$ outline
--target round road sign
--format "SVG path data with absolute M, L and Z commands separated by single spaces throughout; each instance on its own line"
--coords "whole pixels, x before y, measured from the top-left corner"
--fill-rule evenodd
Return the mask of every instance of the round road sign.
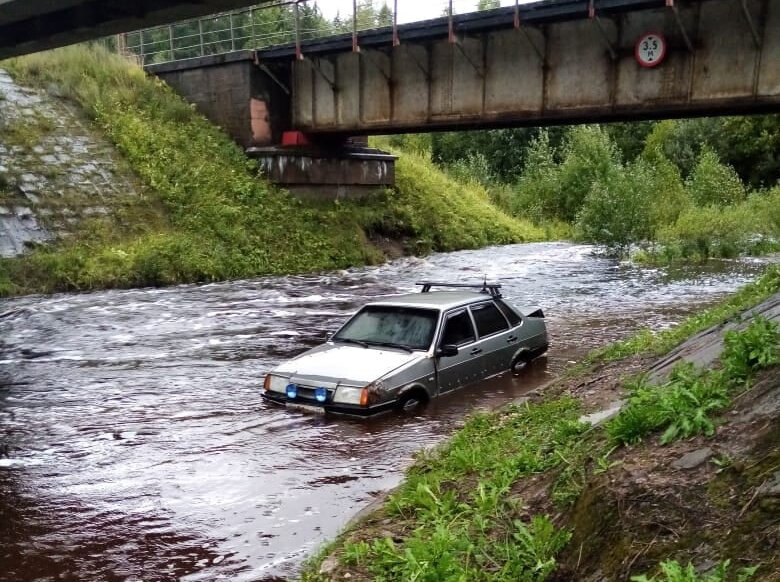
M 638 38 L 635 47 L 635 57 L 639 64 L 644 67 L 654 67 L 661 63 L 664 58 L 666 51 L 666 39 L 661 33 L 646 33 Z

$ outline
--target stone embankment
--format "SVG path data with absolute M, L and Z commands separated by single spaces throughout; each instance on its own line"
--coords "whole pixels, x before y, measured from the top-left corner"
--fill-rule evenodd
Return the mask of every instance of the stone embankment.
M 45 92 L 18 86 L 6 72 L 0 69 L 0 257 L 19 255 L 29 246 L 70 235 L 82 226 L 84 219 L 107 213 L 124 199 L 137 195 L 141 192 L 129 169 L 111 143 L 94 131 L 80 109 L 66 100 Z

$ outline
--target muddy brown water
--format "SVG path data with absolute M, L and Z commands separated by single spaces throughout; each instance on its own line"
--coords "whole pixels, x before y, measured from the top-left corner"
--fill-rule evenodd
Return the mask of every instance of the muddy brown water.
M 641 326 L 664 328 L 756 277 L 764 261 L 728 261 L 708 267 L 674 271 L 638 268 L 593 255 L 591 247 L 560 243 L 507 246 L 400 260 L 383 266 L 310 276 L 272 278 L 199 286 L 32 297 L 0 301 L 0 580 L 279 580 L 295 578 L 302 561 L 379 493 L 397 484 L 416 450 L 439 443 L 477 407 L 497 407 L 546 381 L 592 348 L 629 334 Z M 506 296 L 516 304 L 540 304 L 547 315 L 552 342 L 550 353 L 519 378 L 502 377 L 450 394 L 416 415 L 395 414 L 364 422 L 317 417 L 270 406 L 260 399 L 263 372 L 321 340 L 367 300 L 412 290 L 420 279 L 461 281 L 483 277 L 503 282 Z

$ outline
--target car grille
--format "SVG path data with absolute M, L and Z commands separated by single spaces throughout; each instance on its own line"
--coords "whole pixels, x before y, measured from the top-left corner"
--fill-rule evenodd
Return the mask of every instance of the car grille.
M 297 385 L 297 396 L 296 400 L 307 401 L 319 404 L 316 399 L 315 394 L 316 387 L 307 386 L 301 385 Z M 335 390 L 331 389 L 328 389 L 326 403 L 332 402 L 333 397 Z

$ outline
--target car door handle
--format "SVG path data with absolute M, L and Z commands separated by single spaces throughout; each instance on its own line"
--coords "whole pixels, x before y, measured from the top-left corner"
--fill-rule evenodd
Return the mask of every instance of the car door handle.
M 518 340 L 517 336 L 509 336 L 506 341 L 510 343 Z
M 481 348 L 475 348 L 470 351 L 471 356 L 472 355 L 477 355 L 483 352 Z

